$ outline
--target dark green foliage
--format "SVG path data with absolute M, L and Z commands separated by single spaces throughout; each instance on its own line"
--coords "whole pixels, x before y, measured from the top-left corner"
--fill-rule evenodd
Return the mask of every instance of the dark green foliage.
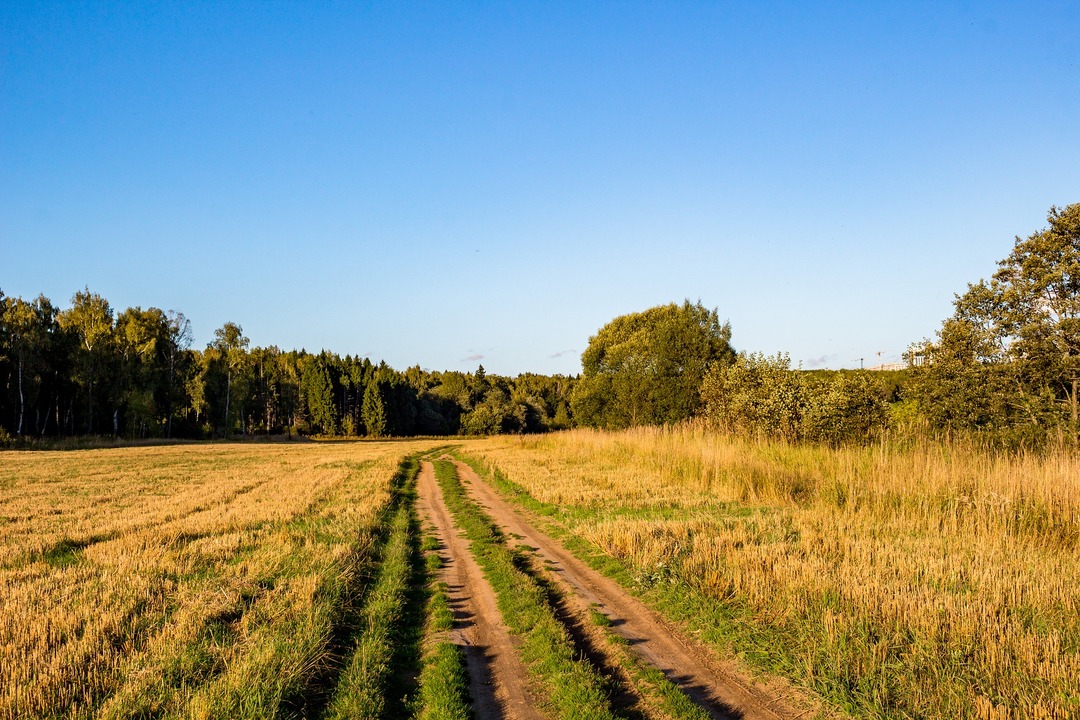
M 85 391 L 87 403 L 87 434 L 94 432 L 95 409 L 94 405 L 95 387 L 101 378 L 108 378 L 107 370 L 116 357 L 113 351 L 113 311 L 107 300 L 87 288 L 80 292 L 76 292 L 72 299 L 72 307 L 58 315 L 58 321 L 61 328 L 71 334 L 77 341 L 74 354 L 75 380 Z
M 322 356 L 307 356 L 300 362 L 300 384 L 301 396 L 306 403 L 309 421 L 313 432 L 331 435 L 338 434 L 338 412 L 335 406 L 329 370 Z
M 918 403 L 920 412 L 933 428 L 952 431 L 974 430 L 997 430 L 1008 426 L 1013 420 L 1015 404 L 1007 366 L 1003 363 L 991 361 L 986 354 L 985 343 L 980 340 L 978 331 L 969 323 L 951 318 L 945 322 L 939 334 L 939 343 L 921 350 L 933 356 L 933 360 L 913 369 L 911 393 Z
M 888 399 L 894 389 L 872 373 L 864 371 L 844 371 L 823 376 L 790 370 L 790 359 L 785 355 L 741 354 L 732 365 L 713 367 L 702 384 L 703 415 L 714 425 L 736 433 L 777 437 L 792 441 L 814 441 L 835 444 L 870 441 L 888 426 Z
M 60 312 L 43 296 L 31 302 L 0 295 L 0 435 L 10 444 L 103 431 L 126 438 L 192 437 L 196 438 L 290 434 L 398 436 L 502 432 L 538 432 L 571 425 L 567 410 L 573 378 L 526 374 L 515 380 L 486 373 L 431 372 L 414 365 L 403 372 L 365 358 L 250 346 L 240 325 L 229 322 L 214 332 L 214 341 L 202 350 L 190 350 L 191 328 L 182 314 L 135 307 L 116 314 L 103 297 L 86 290 L 75 294 L 72 308 Z
M 572 396 L 573 415 L 579 424 L 610 428 L 620 428 L 645 424 L 673 423 L 692 417 L 699 409 L 701 384 L 710 366 L 729 364 L 735 358 L 730 343 L 731 325 L 720 323 L 716 311 L 685 301 L 681 306 L 674 303 L 615 318 L 592 337 L 582 358 L 583 374 Z
M 243 398 L 247 389 L 248 373 L 250 364 L 247 352 L 249 341 L 238 324 L 227 321 L 223 327 L 214 331 L 215 339 L 211 346 L 219 353 L 224 366 L 226 381 L 224 420 L 224 431 L 227 436 L 233 429 L 235 419 L 233 414 L 231 401 L 234 384 L 238 385 L 238 397 Z M 246 420 L 241 401 L 240 410 L 241 432 L 246 433 Z
M 831 382 L 815 386 L 804 384 L 806 397 L 806 409 L 803 418 L 803 438 L 835 445 L 848 442 L 867 442 L 876 438 L 888 425 L 888 389 L 877 376 L 865 371 L 853 371 L 838 374 Z
M 386 434 L 387 426 L 386 407 L 382 392 L 378 382 L 372 382 L 365 388 L 362 415 L 367 434 L 372 437 L 381 437 Z
M 3 333 L 0 339 L 8 350 L 6 358 L 0 358 L 0 363 L 5 359 L 10 362 L 16 379 L 14 386 L 16 398 L 17 420 L 13 425 L 15 436 L 22 436 L 27 429 L 26 408 L 36 406 L 45 380 L 41 373 L 45 369 L 51 339 L 57 332 L 55 316 L 56 312 L 47 299 L 41 296 L 32 303 L 18 298 L 4 298 L 0 293 L 0 316 Z
M 1021 442 L 1062 432 L 1075 439 L 1080 433 L 1077 396 L 1080 389 L 1080 203 L 1063 208 L 1051 207 L 1048 216 L 1048 227 L 1025 238 L 1016 237 L 1012 253 L 1002 261 L 990 281 L 981 280 L 956 298 L 954 315 L 946 320 L 936 342 L 926 341 L 912 348 L 911 355 L 915 367 L 912 394 L 922 414 L 932 428 L 945 431 L 972 430 L 988 432 L 992 436 Z

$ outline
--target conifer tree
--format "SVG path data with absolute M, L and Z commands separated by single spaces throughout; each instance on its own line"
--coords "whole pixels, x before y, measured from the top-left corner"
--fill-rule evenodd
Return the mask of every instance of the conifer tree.
M 387 418 L 386 405 L 378 382 L 370 382 L 365 389 L 362 410 L 362 416 L 368 437 L 381 437 L 385 435 L 387 430 Z

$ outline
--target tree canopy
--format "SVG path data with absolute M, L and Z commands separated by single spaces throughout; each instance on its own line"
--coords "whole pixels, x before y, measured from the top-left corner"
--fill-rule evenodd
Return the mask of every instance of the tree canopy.
M 191 325 L 181 313 L 137 306 L 116 313 L 105 298 L 87 289 L 74 294 L 71 308 L 60 311 L 44 295 L 32 301 L 0 294 L 0 445 L 11 435 L 23 439 L 102 433 L 133 438 L 176 437 L 198 438 L 261 434 L 289 434 L 393 436 L 539 432 L 571 425 L 568 409 L 574 377 L 527 374 L 513 379 L 492 374 L 479 367 L 475 373 L 427 371 L 415 366 L 399 372 L 383 362 L 332 353 L 251 346 L 240 325 L 231 321 L 214 331 L 212 341 L 203 349 L 191 349 Z
M 932 423 L 938 427 L 998 429 L 1023 426 L 1048 428 L 1068 423 L 1074 436 L 1078 431 L 1077 391 L 1080 380 L 1080 203 L 1061 208 L 1050 207 L 1047 227 L 1025 238 L 1016 237 L 1012 252 L 998 263 L 999 267 L 990 280 L 969 285 L 966 292 L 956 297 L 954 315 L 945 321 L 936 342 L 927 341 L 913 348 L 913 355 L 925 363 L 916 372 L 915 394 Z
M 705 308 L 700 302 L 692 304 L 687 300 L 681 305 L 673 303 L 617 317 L 599 330 L 582 356 L 583 371 L 572 397 L 572 410 L 577 423 L 608 428 L 621 428 L 635 425 L 673 423 L 692 417 L 699 409 L 701 384 L 710 366 L 731 363 L 735 355 L 730 345 L 731 325 L 719 321 L 717 311 Z

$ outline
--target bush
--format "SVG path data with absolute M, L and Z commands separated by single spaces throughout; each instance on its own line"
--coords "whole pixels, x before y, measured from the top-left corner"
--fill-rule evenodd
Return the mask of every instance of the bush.
M 884 388 L 866 372 L 838 374 L 833 380 L 806 394 L 806 409 L 803 417 L 802 434 L 805 439 L 837 445 L 846 442 L 868 442 L 888 426 L 889 417 Z
M 701 392 L 705 418 L 713 424 L 734 433 L 781 438 L 790 441 L 813 441 L 834 444 L 870 441 L 889 425 L 887 394 L 889 390 L 868 372 L 840 372 L 825 380 L 817 380 L 800 371 L 791 371 L 788 355 L 741 354 L 731 366 L 713 368 L 703 383 Z

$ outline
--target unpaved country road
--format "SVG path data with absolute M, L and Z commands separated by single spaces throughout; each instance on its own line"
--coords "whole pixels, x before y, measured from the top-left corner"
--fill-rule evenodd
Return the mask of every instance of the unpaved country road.
M 459 475 L 470 494 L 506 533 L 521 538 L 520 542 L 534 549 L 541 560 L 546 561 L 567 586 L 588 603 L 593 603 L 612 620 L 614 629 L 628 641 L 631 649 L 645 662 L 659 669 L 714 717 L 753 720 L 784 720 L 815 714 L 804 699 L 795 707 L 783 698 L 792 691 L 781 681 L 769 687 L 759 685 L 713 657 L 709 651 L 678 633 L 659 616 L 612 580 L 598 573 L 564 549 L 561 544 L 534 528 L 523 516 L 520 510 L 504 500 L 466 464 L 455 462 Z
M 449 603 L 455 618 L 450 640 L 464 649 L 475 716 L 478 720 L 500 719 L 515 720 L 542 720 L 544 716 L 535 709 L 535 699 L 529 696 L 527 671 L 517 655 L 507 628 L 501 621 L 494 593 L 469 550 L 469 543 L 455 527 L 435 477 L 432 463 L 424 461 L 418 477 L 418 507 L 422 515 L 433 524 L 444 566 L 439 570 L 439 579 L 447 585 Z

